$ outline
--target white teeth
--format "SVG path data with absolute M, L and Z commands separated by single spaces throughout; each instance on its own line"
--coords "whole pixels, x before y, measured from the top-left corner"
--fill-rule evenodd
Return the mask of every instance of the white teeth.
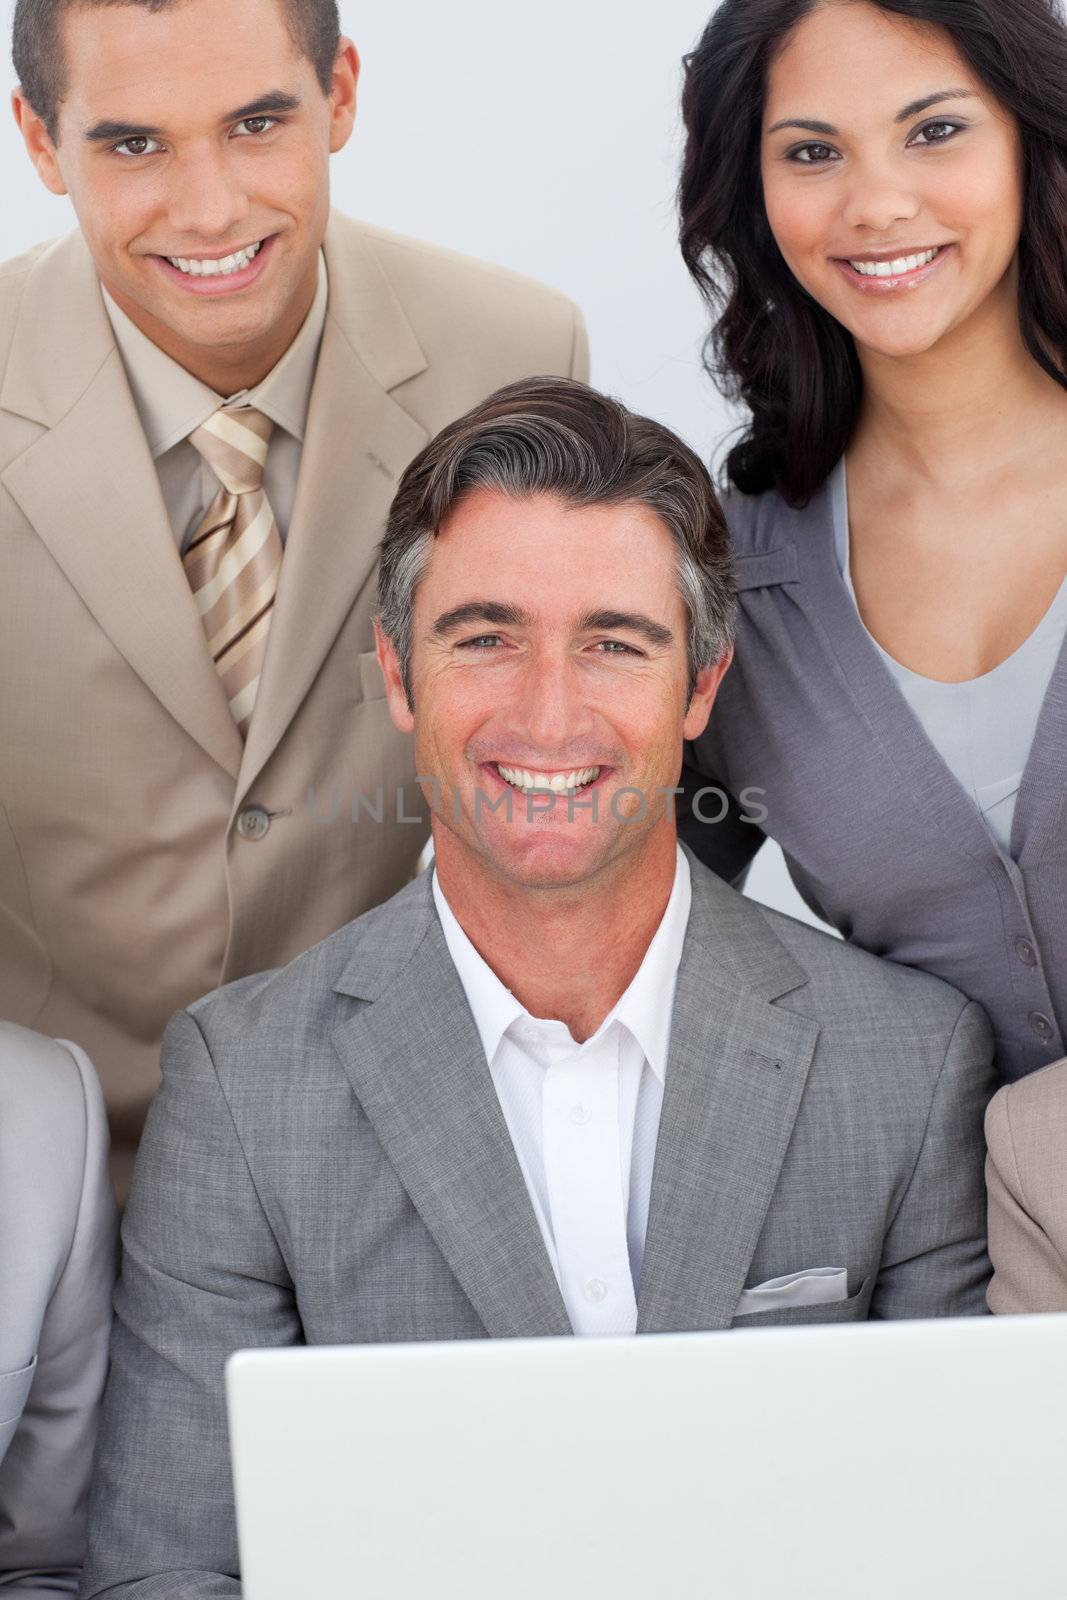
M 587 785 L 598 777 L 601 769 L 597 766 L 578 769 L 566 774 L 558 773 L 550 775 L 525 769 L 508 768 L 497 763 L 497 769 L 501 777 L 512 786 L 521 790 L 546 790 L 558 793 L 565 793 Z
M 850 261 L 853 270 L 865 276 L 890 277 L 899 276 L 933 260 L 941 247 L 935 247 L 921 253 L 888 261 L 878 262 Z
M 200 276 L 229 275 L 246 267 L 261 249 L 262 241 L 220 259 L 212 260 L 193 258 L 166 257 L 169 263 L 187 275 Z

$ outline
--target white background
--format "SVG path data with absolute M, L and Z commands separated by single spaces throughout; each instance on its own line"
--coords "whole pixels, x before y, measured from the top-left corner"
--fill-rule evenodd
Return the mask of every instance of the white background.
M 583 307 L 590 333 L 593 383 L 674 428 L 707 459 L 718 459 L 733 422 L 700 366 L 700 348 L 707 320 L 677 252 L 674 198 L 681 147 L 680 111 L 681 57 L 696 43 L 711 8 L 706 0 L 540 0 L 536 6 L 502 0 L 341 0 L 342 27 L 355 41 L 363 60 L 357 125 L 351 142 L 333 163 L 333 199 L 342 209 L 379 224 L 504 264 L 560 287 Z M 69 203 L 46 192 L 27 160 L 13 120 L 0 124 L 0 260 L 75 224 Z M 789 882 L 778 847 L 767 845 L 752 868 L 748 888 L 757 898 L 813 921 Z M 5 96 L 15 80 L 6 46 L 1 74 Z M 8 44 L 13 4 L 5 0 Z

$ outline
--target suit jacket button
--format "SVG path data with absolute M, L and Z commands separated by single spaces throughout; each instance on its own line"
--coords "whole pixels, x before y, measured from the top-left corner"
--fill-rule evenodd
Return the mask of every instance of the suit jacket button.
M 1035 1012 L 1030 1014 L 1029 1021 L 1033 1030 L 1042 1041 L 1048 1042 L 1052 1039 L 1055 1030 L 1049 1018 L 1041 1013 Z
M 1020 938 L 1015 941 L 1015 951 L 1019 959 L 1028 966 L 1032 967 L 1037 965 L 1037 956 L 1033 944 L 1027 938 Z
M 259 840 L 265 837 L 270 827 L 270 815 L 264 807 L 253 805 L 241 810 L 237 818 L 237 829 L 242 838 L 253 841 Z

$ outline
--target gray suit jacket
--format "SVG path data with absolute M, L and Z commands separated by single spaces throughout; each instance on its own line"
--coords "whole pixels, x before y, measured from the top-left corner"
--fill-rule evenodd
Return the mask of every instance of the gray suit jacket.
M 93 1068 L 81 1049 L 0 1021 L 0 1592 L 28 1600 L 75 1591 L 84 1550 L 85 1513 L 99 1402 L 105 1377 L 116 1247 L 115 1207 L 106 1171 L 108 1141 L 103 1102 Z
M 277 973 L 239 980 L 176 1016 L 165 1038 L 163 1087 L 150 1115 L 130 1197 L 84 1592 L 114 1600 L 239 1594 L 223 1397 L 223 1363 L 233 1349 L 249 1346 L 569 1334 L 570 1328 L 461 984 L 449 957 L 426 873 L 383 906 L 366 914 Z M 745 1286 L 812 1266 L 847 1267 L 849 1297 L 840 1303 L 746 1316 L 744 1325 L 983 1313 L 987 1277 L 982 1116 L 993 1087 L 990 1033 L 981 1011 L 938 980 L 891 965 L 743 898 L 693 861 L 693 904 L 679 973 L 641 1284 L 638 1332 L 726 1328 Z

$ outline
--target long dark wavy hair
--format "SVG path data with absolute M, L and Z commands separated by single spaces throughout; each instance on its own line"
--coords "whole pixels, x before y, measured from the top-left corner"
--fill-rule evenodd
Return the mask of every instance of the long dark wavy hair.
M 716 319 L 705 347 L 705 366 L 725 397 L 746 404 L 752 421 L 725 458 L 728 481 L 747 494 L 776 488 L 792 506 L 805 505 L 847 447 L 858 416 L 863 381 L 852 335 L 800 286 L 783 259 L 769 225 L 762 196 L 760 141 L 767 69 L 779 45 L 819 0 L 723 0 L 685 64 L 683 110 L 687 139 L 679 193 L 682 257 Z M 1025 194 L 1019 256 L 1019 310 L 1022 335 L 1032 358 L 1064 387 L 1067 358 L 1067 31 L 1054 0 L 869 0 L 887 12 L 944 27 L 973 71 L 1018 122 L 1023 146 Z

